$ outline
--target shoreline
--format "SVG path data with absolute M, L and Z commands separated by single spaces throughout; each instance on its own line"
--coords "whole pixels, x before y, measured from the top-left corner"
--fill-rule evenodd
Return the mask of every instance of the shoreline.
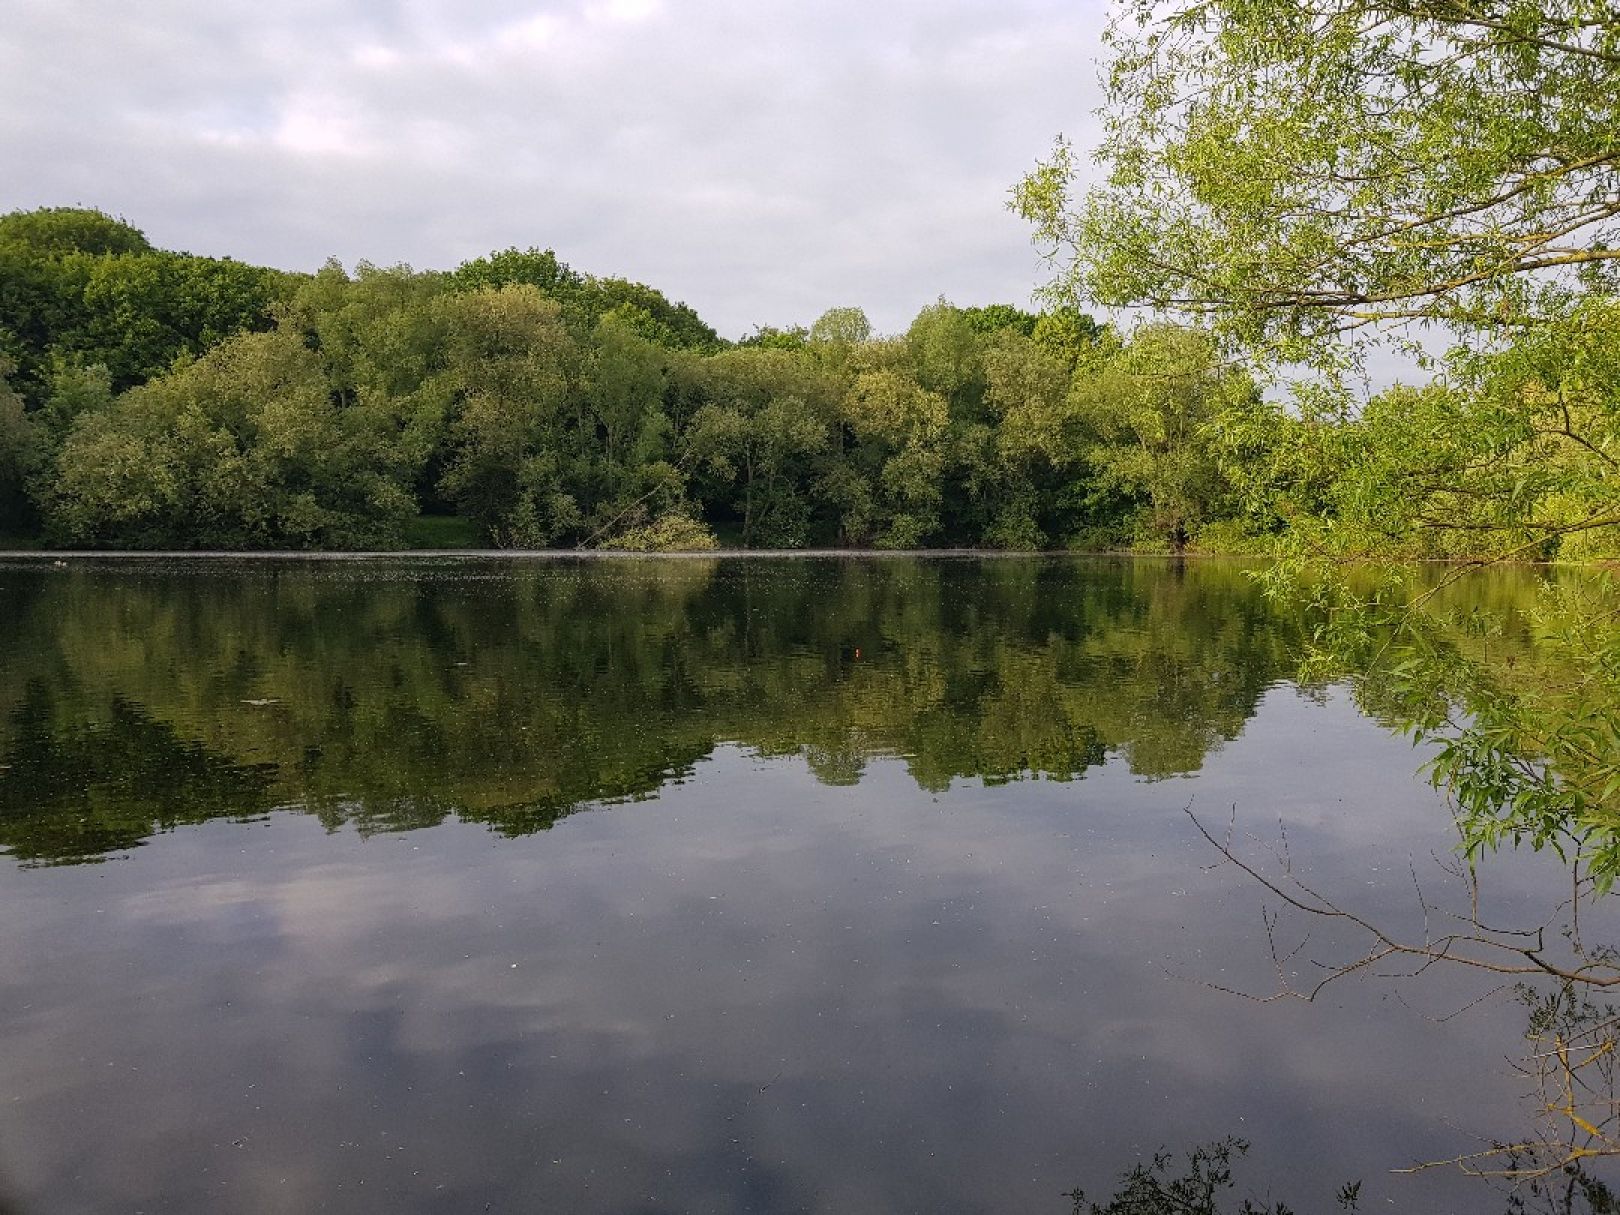
M 892 550 L 819 548 L 815 549 L 729 549 L 646 552 L 589 549 L 421 549 L 344 551 L 272 550 L 0 550 L 0 560 L 58 561 L 217 560 L 365 561 L 433 558 L 538 561 L 638 559 L 713 559 L 832 558 L 875 559 L 933 557 L 966 558 L 1091 557 L 1153 557 L 1162 558 L 1222 556 L 1215 554 L 1142 554 L 1125 551 L 1017 550 L 958 548 Z
M 431 559 L 536 562 L 631 560 L 702 560 L 838 559 L 869 560 L 933 558 L 960 559 L 1126 559 L 1130 560 L 1275 562 L 1280 559 L 1275 553 L 1148 552 L 1119 549 L 1087 550 L 1052 549 L 1016 550 L 955 547 L 951 548 L 875 549 L 836 548 L 637 551 L 592 549 L 484 549 L 298 550 L 0 550 L 0 562 L 78 564 L 98 562 L 201 561 L 372 562 Z M 1391 558 L 1347 558 L 1337 563 L 1349 566 L 1421 566 L 1480 567 L 1506 566 L 1552 569 L 1583 569 L 1611 573 L 1620 571 L 1620 562 L 1608 558 L 1583 561 L 1545 561 L 1459 557 Z

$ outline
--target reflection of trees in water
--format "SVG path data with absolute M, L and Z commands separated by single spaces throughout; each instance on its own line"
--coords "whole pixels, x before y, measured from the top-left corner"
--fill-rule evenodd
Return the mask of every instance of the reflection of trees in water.
M 1245 1196 L 1236 1176 L 1250 1145 L 1246 1140 L 1230 1137 L 1191 1149 L 1180 1159 L 1168 1152 L 1159 1152 L 1149 1161 L 1135 1163 L 1119 1180 L 1117 1190 L 1106 1200 L 1093 1200 L 1080 1188 L 1068 1193 L 1074 1215 L 1289 1215 L 1296 1211 L 1359 1210 L 1360 1181 L 1342 1184 L 1332 1202 L 1313 1200 L 1313 1206 L 1298 1207 L 1276 1200 Z M 1498 1200 L 1505 1215 L 1609 1215 L 1620 1208 L 1620 1199 L 1605 1183 L 1590 1174 L 1581 1159 L 1560 1161 L 1525 1175 L 1523 1180 L 1499 1192 Z M 1532 1169 L 1539 1158 L 1536 1147 L 1511 1149 L 1513 1162 Z
M 1516 990 L 1527 1011 L 1526 1038 L 1529 1048 L 1520 1070 L 1531 1082 L 1531 1090 L 1550 1131 L 1542 1141 L 1501 1145 L 1476 1158 L 1487 1172 L 1496 1166 L 1511 1176 L 1555 1177 L 1572 1165 L 1593 1157 L 1620 1155 L 1620 1105 L 1616 1084 L 1616 1052 L 1620 1047 L 1620 1015 L 1611 1004 L 1594 1000 L 1587 986 L 1565 978 L 1549 991 L 1519 983 Z
M 1181 1160 L 1167 1150 L 1158 1152 L 1148 1161 L 1138 1161 L 1120 1178 L 1118 1190 L 1105 1201 L 1092 1200 L 1079 1188 L 1064 1195 L 1072 1201 L 1072 1215 L 1226 1215 L 1288 1215 L 1293 1208 L 1277 1203 L 1236 1196 L 1236 1168 L 1251 1146 L 1245 1139 L 1230 1137 L 1191 1148 Z M 1337 1206 L 1354 1212 L 1360 1187 L 1355 1181 L 1340 1188 Z
M 1615 1053 L 1620 1047 L 1620 1020 L 1602 997 L 1620 986 L 1620 952 L 1583 932 L 1583 908 L 1608 897 L 1620 869 L 1620 591 L 1604 572 L 1569 570 L 1537 573 L 1530 597 L 1522 571 L 1456 568 L 1421 580 L 1410 572 L 1391 572 L 1379 592 L 1359 595 L 1329 579 L 1322 600 L 1334 604 L 1316 638 L 1312 664 L 1326 675 L 1349 676 L 1360 704 L 1387 725 L 1429 744 L 1429 774 L 1453 802 L 1471 899 L 1436 931 L 1425 903 L 1423 936 L 1403 938 L 1368 920 L 1353 920 L 1373 942 L 1367 958 L 1400 957 L 1420 967 L 1461 964 L 1510 979 L 1530 1012 L 1522 1070 L 1529 1080 L 1540 1125 L 1528 1139 L 1491 1143 L 1446 1162 L 1473 1172 L 1530 1182 L 1543 1193 L 1584 1194 L 1592 1210 L 1613 1210 L 1612 1197 L 1588 1185 L 1587 1162 L 1620 1155 L 1620 1109 L 1615 1096 Z M 1538 922 L 1502 926 L 1481 918 L 1476 867 L 1501 848 L 1522 846 L 1554 852 L 1568 869 L 1567 898 Z M 1307 898 L 1292 905 L 1311 914 L 1343 917 L 1354 912 Z M 1262 877 L 1284 900 L 1289 891 Z
M 1429 772 L 1453 799 L 1466 849 L 1476 857 L 1506 844 L 1553 848 L 1573 859 L 1599 894 L 1620 874 L 1620 588 L 1605 570 L 1527 571 L 1457 567 L 1444 571 L 1389 570 L 1373 591 L 1330 577 L 1312 591 L 1317 600 L 1308 667 L 1324 678 L 1349 678 L 1362 708 L 1382 723 L 1430 745 Z
M 1509 1211 L 1610 1211 L 1616 1209 L 1607 1184 L 1587 1170 L 1598 1160 L 1620 1156 L 1620 1108 L 1616 1054 L 1620 1049 L 1620 1012 L 1597 996 L 1620 985 L 1620 953 L 1610 946 L 1585 941 L 1579 905 L 1591 894 L 1577 877 L 1571 893 L 1551 907 L 1543 923 L 1503 925 L 1484 919 L 1478 871 L 1472 866 L 1442 862 L 1463 892 L 1452 907 L 1433 900 L 1413 866 L 1412 881 L 1420 924 L 1407 933 L 1325 893 L 1298 874 L 1285 837 L 1275 843 L 1236 835 L 1236 821 L 1220 836 L 1195 816 L 1192 822 L 1218 854 L 1274 900 L 1264 914 L 1276 985 L 1269 993 L 1220 990 L 1262 1002 L 1295 999 L 1313 1003 L 1330 986 L 1368 974 L 1389 985 L 1416 978 L 1439 966 L 1505 982 L 1442 1019 L 1446 1021 L 1507 990 L 1514 993 L 1526 1011 L 1524 1046 L 1515 1068 L 1527 1079 L 1530 1124 L 1520 1137 L 1488 1140 L 1446 1159 L 1422 1162 L 1404 1172 L 1450 1167 L 1474 1176 L 1511 1183 Z M 1312 944 L 1310 979 L 1301 987 L 1294 983 L 1296 958 L 1314 936 L 1313 927 L 1327 927 L 1326 939 Z M 1284 933 L 1299 942 L 1290 950 Z
M 60 705 L 40 679 L 30 679 L 13 716 L 11 742 L 0 778 L 0 823 L 5 825 L 4 842 L 20 860 L 38 862 L 86 858 L 137 845 L 154 831 L 213 818 L 249 816 L 269 808 L 274 766 L 237 764 L 196 743 L 179 738 L 171 726 L 155 720 L 138 705 L 115 695 L 103 719 L 93 722 L 59 714 Z
M 1414 868 L 1414 897 L 1422 928 L 1402 931 L 1312 887 L 1296 873 L 1286 848 L 1218 836 L 1198 822 L 1210 844 L 1275 899 L 1266 921 L 1279 981 L 1274 998 L 1313 999 L 1330 984 L 1371 970 L 1384 980 L 1420 974 L 1433 967 L 1463 968 L 1507 981 L 1528 1011 L 1525 1044 L 1517 1066 L 1528 1082 L 1531 1123 L 1519 1137 L 1487 1140 L 1446 1160 L 1427 1162 L 1417 1168 L 1453 1167 L 1506 1186 L 1509 1212 L 1612 1212 L 1617 1198 L 1594 1168 L 1620 1154 L 1620 1103 L 1616 1090 L 1616 1052 L 1620 1050 L 1620 1014 L 1601 997 L 1620 986 L 1620 955 L 1612 945 L 1585 938 L 1583 908 L 1608 895 L 1620 865 L 1620 834 L 1615 825 L 1617 676 L 1614 589 L 1605 581 L 1572 574 L 1550 582 L 1537 603 L 1523 594 L 1524 577 L 1497 570 L 1463 596 L 1445 574 L 1440 596 L 1425 597 L 1403 587 L 1393 610 L 1375 601 L 1342 601 L 1316 636 L 1312 665 L 1323 677 L 1348 679 L 1360 706 L 1387 726 L 1431 743 L 1430 775 L 1452 797 L 1464 856 L 1451 871 L 1468 895 L 1461 906 L 1443 907 L 1430 902 Z M 1569 869 L 1565 894 L 1542 918 L 1499 924 L 1481 914 L 1480 865 L 1505 843 L 1555 851 Z M 1356 943 L 1322 966 L 1307 988 L 1291 988 L 1276 941 L 1282 914 L 1330 925 Z
M 0 596 L 14 617 L 14 641 L 0 660 L 1 745 L 0 844 L 31 860 L 95 856 L 177 823 L 301 804 L 329 823 L 387 832 L 461 817 L 511 835 L 541 830 L 583 804 L 648 797 L 727 741 L 770 755 L 799 755 L 829 784 L 855 783 L 872 755 L 901 756 L 920 785 L 941 790 L 954 779 L 1074 778 L 1114 754 L 1149 779 L 1197 770 L 1208 752 L 1236 735 L 1290 658 L 1286 631 L 1237 567 L 1079 560 L 566 563 L 511 568 L 480 564 L 120 567 L 117 571 L 12 569 L 0 576 Z M 79 753 L 101 747 L 107 763 L 85 763 Z

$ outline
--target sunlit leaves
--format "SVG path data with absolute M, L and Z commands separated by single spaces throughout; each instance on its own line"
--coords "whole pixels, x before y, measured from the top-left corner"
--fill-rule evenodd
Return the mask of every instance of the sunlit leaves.
M 1611 6 L 1584 0 L 1481 6 L 1372 0 L 1219 0 L 1210 4 L 1125 3 L 1110 30 L 1102 185 L 1079 196 L 1077 158 L 1064 142 L 1018 186 L 1013 202 L 1057 260 L 1056 297 L 1180 309 L 1202 315 L 1225 337 L 1272 359 L 1329 359 L 1340 337 L 1374 322 L 1435 321 L 1466 332 L 1489 332 L 1537 318 L 1550 292 L 1613 282 L 1620 203 L 1615 183 L 1620 22 Z

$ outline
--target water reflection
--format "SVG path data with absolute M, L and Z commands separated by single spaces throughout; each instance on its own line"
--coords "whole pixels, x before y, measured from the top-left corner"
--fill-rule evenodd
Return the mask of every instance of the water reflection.
M 1211 749 L 1234 737 L 1290 661 L 1290 636 L 1237 566 L 1125 561 L 805 561 L 767 564 L 702 561 L 510 566 L 404 563 L 358 566 L 19 568 L 0 573 L 0 608 L 14 628 L 0 665 L 0 847 L 31 864 L 91 859 L 177 825 L 295 805 L 366 833 L 432 825 L 452 815 L 515 836 L 546 828 L 584 804 L 648 797 L 729 740 L 766 755 L 800 755 L 827 785 L 855 783 L 872 755 L 901 755 L 919 786 L 936 792 L 960 777 L 1072 779 L 1117 753 L 1142 777 L 1195 773 Z
M 1181 1156 L 1163 1150 L 1125 1170 L 1116 1189 L 1107 1200 L 1090 1199 L 1082 1189 L 1069 1192 L 1073 1215 L 1288 1215 L 1297 1210 L 1335 1210 L 1352 1213 L 1360 1210 L 1361 1181 L 1344 1182 L 1331 1205 L 1321 1196 L 1313 1205 L 1303 1207 L 1271 1198 L 1244 1196 L 1239 1178 L 1251 1145 L 1239 1136 L 1232 1136 L 1192 1147 Z M 1483 1211 L 1503 1210 L 1508 1215 L 1610 1215 L 1620 1204 L 1615 1192 L 1588 1169 L 1584 1161 L 1576 1159 L 1537 1170 L 1534 1151 L 1509 1151 L 1503 1162 L 1530 1169 L 1532 1175 L 1498 1184 L 1501 1196 L 1497 1203 L 1479 1207 Z
M 297 565 L 148 564 L 0 569 L 0 614 L 12 628 L 0 658 L 0 923 L 0 1177 L 26 1211 L 1067 1211 L 1070 1189 L 1105 1195 L 1131 1161 L 1235 1132 L 1254 1142 L 1247 1192 L 1311 1199 L 1360 1177 L 1365 1211 L 1478 1210 L 1478 1195 L 1452 1172 L 1393 1178 L 1390 1167 L 1456 1154 L 1460 1137 L 1501 1135 L 1523 1080 L 1499 1059 L 1523 1033 L 1522 1008 L 1472 1004 L 1480 986 L 1438 969 L 1401 988 L 1345 984 L 1321 1005 L 1250 1005 L 1217 989 L 1265 990 L 1273 979 L 1258 894 L 1220 869 L 1180 809 L 1241 807 L 1247 824 L 1287 820 L 1291 845 L 1314 881 L 1395 925 L 1416 914 L 1406 860 L 1451 847 L 1444 807 L 1413 775 L 1413 753 L 1331 688 L 1306 697 L 1288 684 L 1296 626 L 1269 613 L 1242 571 L 1219 563 L 1008 561 Z M 1512 919 L 1533 872 L 1492 907 Z M 1300 962 L 1341 950 L 1326 930 Z

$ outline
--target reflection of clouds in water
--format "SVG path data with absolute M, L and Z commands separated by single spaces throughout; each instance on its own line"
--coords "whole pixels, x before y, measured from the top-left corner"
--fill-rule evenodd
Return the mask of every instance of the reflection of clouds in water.
M 172 925 L 190 925 L 224 909 L 266 902 L 266 893 L 261 884 L 240 878 L 222 878 L 217 880 L 177 882 L 136 892 L 124 900 L 120 908 L 121 914 L 132 921 Z
M 1280 1194 L 1327 1194 L 1320 1170 L 1362 1176 L 1416 1210 L 1456 1179 L 1390 1182 L 1381 1173 L 1417 1153 L 1450 1151 L 1447 1112 L 1468 1130 L 1518 1090 L 1490 1067 L 1471 1068 L 1470 1022 L 1434 1027 L 1401 1008 L 1378 983 L 1348 985 L 1321 1006 L 1245 1004 L 1204 982 L 1268 981 L 1256 892 L 1211 857 L 1179 811 L 1189 795 L 1218 814 L 1236 800 L 1242 824 L 1289 819 L 1295 855 L 1379 914 L 1406 908 L 1410 882 L 1365 884 L 1364 862 L 1390 840 L 1445 841 L 1438 799 L 1411 779 L 1412 752 L 1334 700 L 1323 710 L 1280 692 L 1194 782 L 1137 782 L 1117 763 L 1074 783 L 1028 782 L 991 790 L 970 781 L 935 799 L 891 760 L 875 761 L 858 788 L 819 786 L 798 760 L 764 761 L 730 747 L 658 800 L 576 817 L 545 835 L 510 842 L 468 827 L 365 840 L 290 816 L 247 828 L 218 822 L 159 839 L 129 860 L 87 870 L 0 875 L 6 900 L 72 937 L 55 957 L 20 942 L 0 943 L 8 1050 L 0 1061 L 0 1157 L 27 1190 L 93 1206 L 98 1195 L 169 1199 L 202 1210 L 227 1192 L 245 1209 L 303 1211 L 318 1196 L 334 1210 L 539 1204 L 568 1209 L 1058 1210 L 1067 1185 L 1101 1185 L 1140 1152 L 1238 1131 L 1257 1143 L 1254 1175 L 1278 1179 Z M 1336 812 L 1333 790 L 1355 770 L 1373 785 L 1354 815 Z M 91 900 L 105 912 L 90 930 L 60 912 L 63 900 Z M 89 965 L 108 981 L 96 999 L 78 998 Z M 25 984 L 37 1012 L 15 1012 Z

